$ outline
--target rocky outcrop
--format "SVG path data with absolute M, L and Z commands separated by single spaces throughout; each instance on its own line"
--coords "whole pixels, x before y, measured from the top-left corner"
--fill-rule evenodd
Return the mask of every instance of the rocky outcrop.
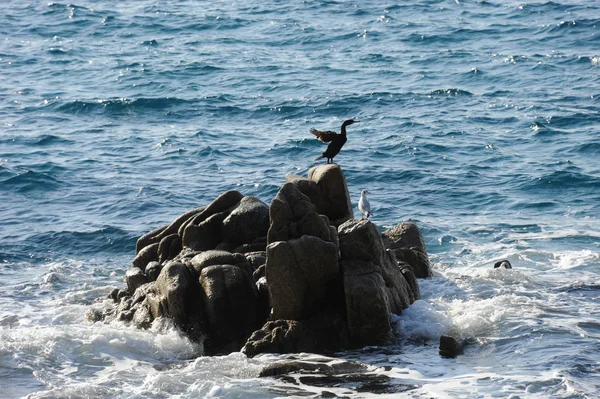
M 405 222 L 381 234 L 370 220 L 354 220 L 346 182 L 341 170 L 335 163 L 311 168 L 308 179 L 290 175 L 269 206 L 255 197 L 244 196 L 236 191 L 227 191 L 206 206 L 188 211 L 169 224 L 138 239 L 133 267 L 126 272 L 126 288 L 113 290 L 109 295 L 110 307 L 91 309 L 90 320 L 119 320 L 147 329 L 157 318 L 169 318 L 193 340 L 203 342 L 206 354 L 221 354 L 241 350 L 249 356 L 267 352 L 302 352 L 325 353 L 368 345 L 387 345 L 396 341 L 391 326 L 391 313 L 399 314 L 420 296 L 417 278 L 431 276 L 426 248 L 417 226 Z

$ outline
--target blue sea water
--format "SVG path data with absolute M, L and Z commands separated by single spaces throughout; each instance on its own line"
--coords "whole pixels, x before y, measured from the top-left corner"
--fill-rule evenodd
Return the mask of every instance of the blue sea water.
M 351 2 L 331 0 L 292 2 L 276 1 L 124 1 L 28 2 L 4 0 L 0 5 L 0 398 L 182 398 L 215 397 L 228 398 L 323 397 L 325 391 L 342 397 L 487 398 L 595 398 L 600 390 L 600 2 L 589 0 L 436 0 Z M 361 120 L 348 128 L 349 140 L 335 160 L 344 170 L 354 206 L 362 189 L 372 191 L 373 220 L 382 230 L 407 219 L 416 222 L 423 232 L 436 276 L 420 282 L 422 298 L 397 317 L 398 345 L 338 354 L 342 358 L 360 361 L 389 378 L 389 387 L 376 391 L 354 386 L 318 387 L 257 378 L 261 366 L 278 358 L 277 354 L 249 359 L 238 353 L 222 357 L 202 357 L 202 349 L 166 323 L 145 332 L 122 324 L 90 323 L 84 315 L 93 300 L 106 295 L 114 286 L 122 287 L 139 236 L 233 188 L 269 203 L 289 173 L 305 175 L 324 148 L 309 132 L 309 128 L 336 130 L 348 117 Z M 472 342 L 458 359 L 441 359 L 436 351 L 440 334 L 459 334 Z M 492 270 L 493 262 L 506 257 L 513 263 L 513 270 Z M 416 387 L 401 394 L 394 386 L 405 384 Z

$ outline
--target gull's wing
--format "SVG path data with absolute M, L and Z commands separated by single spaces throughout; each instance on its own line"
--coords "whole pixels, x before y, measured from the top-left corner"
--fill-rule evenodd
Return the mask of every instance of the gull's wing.
M 329 142 L 333 140 L 333 138 L 338 134 L 332 131 L 320 131 L 313 128 L 311 128 L 310 131 L 313 135 L 315 135 L 318 140 L 322 142 Z

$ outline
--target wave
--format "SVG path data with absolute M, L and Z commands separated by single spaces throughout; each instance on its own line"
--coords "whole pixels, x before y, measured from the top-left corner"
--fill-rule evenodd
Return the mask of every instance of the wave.
M 554 189 L 577 188 L 600 188 L 600 178 L 579 172 L 571 171 L 556 171 L 537 178 L 532 181 L 525 184 L 525 189 Z
M 49 134 L 43 134 L 38 137 L 34 143 L 34 145 L 42 146 L 59 145 L 63 144 L 70 145 L 76 143 L 72 140 L 66 139 L 62 137 Z
M 9 191 L 17 192 L 23 194 L 30 193 L 34 191 L 53 191 L 58 189 L 63 186 L 65 183 L 54 177 L 46 173 L 31 171 L 32 170 L 13 176 L 1 182 L 0 190 L 4 191 L 5 187 Z
M 135 254 L 135 244 L 138 237 L 129 232 L 123 230 L 112 226 L 107 226 L 91 231 L 62 231 L 41 233 L 30 236 L 27 240 L 37 251 L 52 253 L 66 254 L 70 256 L 80 257 L 88 255 L 93 256 L 101 253 L 114 255 Z
M 163 110 L 182 105 L 190 104 L 191 101 L 170 97 L 161 97 L 157 98 L 141 98 L 133 99 L 125 98 L 110 100 L 84 101 L 78 100 L 61 104 L 55 103 L 48 106 L 59 112 L 76 115 L 85 114 L 104 113 L 117 115 L 140 112 L 153 112 L 157 110 Z

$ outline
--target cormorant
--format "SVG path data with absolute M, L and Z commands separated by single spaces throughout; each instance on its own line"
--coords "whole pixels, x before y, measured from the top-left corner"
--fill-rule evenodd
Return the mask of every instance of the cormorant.
M 338 154 L 340 150 L 347 140 L 346 133 L 346 126 L 359 122 L 359 121 L 350 119 L 343 122 L 341 129 L 341 133 L 339 134 L 332 131 L 320 131 L 313 128 L 310 129 L 310 132 L 315 135 L 318 140 L 322 142 L 330 142 L 325 152 L 320 156 L 314 159 L 316 160 L 323 158 L 327 158 L 327 163 L 333 163 L 333 158 Z
M 362 190 L 361 192 L 361 196 L 358 203 L 358 208 L 361 214 L 365 215 L 367 220 L 371 214 L 372 216 L 370 204 L 368 200 L 366 195 L 371 193 L 370 192 L 366 190 Z
M 507 260 L 502 260 L 495 263 L 494 266 L 495 270 L 497 268 L 503 267 L 507 269 L 512 269 L 512 267 L 509 261 Z

